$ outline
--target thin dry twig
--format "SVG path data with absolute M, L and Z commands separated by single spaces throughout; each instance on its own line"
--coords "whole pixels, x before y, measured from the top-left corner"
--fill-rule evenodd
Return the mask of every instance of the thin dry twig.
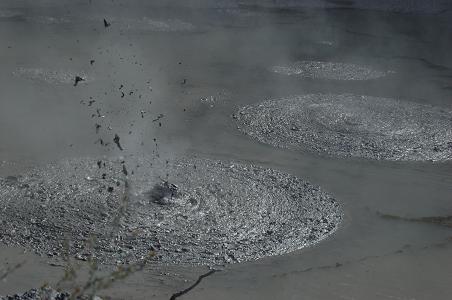
M 16 265 L 6 268 L 6 270 L 0 272 L 0 281 L 2 281 L 6 280 L 7 277 L 12 273 L 23 266 L 25 264 L 25 260 L 24 262 L 17 263 Z
M 201 282 L 204 278 L 209 276 L 215 273 L 216 272 L 218 272 L 218 270 L 210 270 L 210 271 L 206 273 L 199 276 L 196 282 L 189 287 L 181 291 L 176 293 L 171 296 L 170 300 L 174 300 L 179 297 L 187 293 L 197 286 L 197 285 L 201 283 Z

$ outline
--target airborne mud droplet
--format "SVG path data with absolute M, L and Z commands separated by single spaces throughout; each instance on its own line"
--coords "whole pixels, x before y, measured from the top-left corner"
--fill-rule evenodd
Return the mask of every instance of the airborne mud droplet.
M 120 143 L 120 138 L 116 133 L 115 136 L 113 140 L 114 142 L 121 151 L 123 151 L 123 149 Z
M 355 157 L 380 160 L 439 161 L 452 160 L 452 112 L 434 107 L 401 100 L 346 94 L 339 95 L 327 94 L 312 94 L 268 101 L 259 104 L 242 107 L 234 116 L 240 130 L 244 133 L 261 142 L 282 148 L 314 152 L 341 157 Z
M 10 184 L 7 179 L 0 179 L 0 201 L 4 223 L 0 228 L 0 240 L 8 245 L 18 244 L 44 255 L 60 247 L 68 235 L 72 241 L 71 255 L 75 256 L 87 250 L 85 243 L 93 233 L 97 241 L 94 255 L 103 263 L 122 261 L 136 261 L 153 249 L 157 251 L 156 259 L 166 263 L 195 264 L 207 264 L 211 265 L 247 261 L 270 255 L 279 255 L 305 247 L 322 240 L 336 230 L 341 219 L 341 210 L 336 200 L 319 188 L 299 178 L 273 170 L 250 165 L 198 159 L 181 159 L 174 162 L 158 163 L 150 158 L 140 158 L 136 163 L 140 165 L 127 179 L 129 188 L 124 190 L 124 184 L 116 185 L 124 182 L 121 160 L 102 160 L 102 169 L 98 169 L 98 159 L 76 159 L 53 164 L 43 168 L 33 170 L 19 177 L 17 184 Z M 111 241 L 112 219 L 123 206 L 123 197 L 127 197 L 127 205 L 116 240 Z

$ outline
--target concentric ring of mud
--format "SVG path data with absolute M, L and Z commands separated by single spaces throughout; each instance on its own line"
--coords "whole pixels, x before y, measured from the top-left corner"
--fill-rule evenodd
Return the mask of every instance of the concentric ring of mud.
M 339 95 L 327 94 L 312 94 L 275 100 L 271 100 L 258 104 L 242 107 L 235 116 L 240 131 L 263 143 L 278 147 L 296 150 L 306 150 L 333 156 L 373 159 L 421 161 L 425 160 L 444 161 L 452 159 L 452 112 L 429 106 L 406 101 L 384 98 L 346 94 Z
M 18 245 L 30 248 L 41 254 L 53 256 L 62 254 L 65 240 L 71 239 L 71 254 L 82 259 L 93 254 L 103 263 L 135 261 L 155 250 L 159 261 L 166 263 L 201 264 L 220 264 L 246 261 L 272 255 L 279 255 L 299 249 L 317 242 L 334 232 L 341 219 L 340 207 L 334 199 L 320 189 L 296 177 L 273 170 L 255 166 L 200 159 L 182 159 L 172 163 L 161 164 L 142 158 L 134 162 L 134 172 L 128 171 L 127 181 L 130 188 L 125 188 L 125 165 L 119 161 L 72 160 L 51 165 L 28 172 L 22 176 L 5 178 L 0 181 L 0 199 L 1 215 L 0 240 L 9 245 Z M 92 234 L 97 238 L 93 248 L 86 246 Z M 121 215 L 119 224 L 117 216 L 126 202 L 127 209 Z
M 274 72 L 285 75 L 292 76 L 294 75 L 307 78 L 335 80 L 364 80 L 377 79 L 385 76 L 391 72 L 375 70 L 369 67 L 355 64 L 336 62 L 310 61 L 300 61 L 291 65 L 281 66 L 275 66 L 270 69 Z

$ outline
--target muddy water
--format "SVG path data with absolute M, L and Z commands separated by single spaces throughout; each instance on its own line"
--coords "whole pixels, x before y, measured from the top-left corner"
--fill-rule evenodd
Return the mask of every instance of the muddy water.
M 321 186 L 342 203 L 345 214 L 342 225 L 336 233 L 318 245 L 289 254 L 231 266 L 209 277 L 185 297 L 191 299 L 448 299 L 452 274 L 450 227 L 381 218 L 378 213 L 415 217 L 452 215 L 452 163 L 410 163 L 328 158 L 312 154 L 279 149 L 257 143 L 237 130 L 231 116 L 240 107 L 273 98 L 312 93 L 347 93 L 399 99 L 452 109 L 452 86 L 451 25 L 447 23 L 447 14 L 398 15 L 393 13 L 346 9 L 336 10 L 305 9 L 287 10 L 253 7 L 205 8 L 193 10 L 185 7 L 161 7 L 111 6 L 90 8 L 88 4 L 62 7 L 50 5 L 48 1 L 40 6 L 23 8 L 20 2 L 2 4 L 0 18 L 1 97 L 0 102 L 0 176 L 19 174 L 30 167 L 63 158 L 104 155 L 109 156 L 145 154 L 172 158 L 181 154 L 251 163 L 289 173 Z M 119 299 L 168 299 L 171 294 L 190 285 L 206 269 L 164 266 L 147 270 L 103 293 Z M 272 67 L 306 60 L 346 62 L 394 72 L 378 79 L 357 82 L 290 77 L 271 72 Z M 0 294 L 13 293 L 56 281 L 62 272 L 61 267 L 49 265 L 48 260 L 14 248 L 1 248 L 0 261 L 11 263 L 25 259 L 27 263 L 0 286 Z M 84 74 L 91 79 L 75 87 L 71 83 L 53 82 L 14 75 L 21 69 L 50 70 L 48 74 Z M 122 26 L 119 9 L 126 12 L 122 18 L 136 18 L 135 26 Z M 119 134 L 124 151 L 120 151 L 113 142 L 114 134 Z M 109 28 L 103 28 L 102 18 L 114 20 Z M 155 30 L 155 23 L 166 29 L 173 24 L 174 30 Z M 99 137 L 111 144 L 102 146 Z M 96 123 L 102 126 L 96 134 Z M 155 21 L 143 21 L 143 16 Z

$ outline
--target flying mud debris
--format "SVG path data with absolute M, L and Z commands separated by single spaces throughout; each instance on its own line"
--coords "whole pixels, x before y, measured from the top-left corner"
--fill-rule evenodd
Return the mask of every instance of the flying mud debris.
M 103 160 L 99 169 L 98 159 L 72 159 L 32 170 L 14 180 L 0 179 L 0 206 L 2 210 L 2 225 L 0 229 L 0 240 L 7 245 L 20 245 L 43 255 L 60 257 L 66 240 L 70 240 L 70 255 L 83 258 L 93 255 L 102 263 L 110 264 L 139 261 L 151 251 L 156 251 L 155 260 L 162 263 L 219 265 L 257 259 L 266 256 L 284 254 L 317 243 L 335 231 L 341 219 L 341 210 L 336 200 L 316 186 L 291 175 L 256 166 L 210 160 L 192 159 L 182 159 L 171 162 L 157 162 L 150 158 L 138 158 L 133 164 L 139 166 L 125 178 L 122 160 Z M 95 247 L 85 245 L 93 235 L 96 241 Z M 116 228 L 112 220 L 118 221 Z
M 274 100 L 270 100 L 257 104 L 243 107 L 234 115 L 240 131 L 263 143 L 294 150 L 305 150 L 332 156 L 385 160 L 422 161 L 443 161 L 452 160 L 452 112 L 441 108 L 393 99 L 345 94 L 340 95 L 328 94 L 311 94 Z
M 340 80 L 364 80 L 377 79 L 394 72 L 388 71 L 383 71 L 375 70 L 369 67 L 355 64 L 336 62 L 308 61 L 300 61 L 291 65 L 281 66 L 275 66 L 270 69 L 274 72 L 285 75 L 317 79 Z
M 74 85 L 75 86 L 77 86 L 79 82 L 81 82 L 85 80 L 85 79 L 79 76 L 75 76 Z
M 121 151 L 123 151 L 123 149 L 120 143 L 120 138 L 116 133 L 113 140 L 114 142 Z

